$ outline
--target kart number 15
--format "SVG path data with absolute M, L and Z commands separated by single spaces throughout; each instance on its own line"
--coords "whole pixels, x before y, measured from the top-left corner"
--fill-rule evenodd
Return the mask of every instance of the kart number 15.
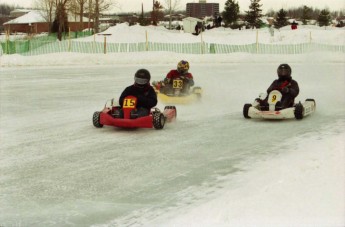
M 136 99 L 125 98 L 123 102 L 123 107 L 126 108 L 134 108 L 136 105 Z

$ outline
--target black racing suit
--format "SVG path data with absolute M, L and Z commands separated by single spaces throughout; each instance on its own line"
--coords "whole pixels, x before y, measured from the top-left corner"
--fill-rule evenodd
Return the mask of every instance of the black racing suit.
M 148 84 L 143 86 L 140 86 L 136 84 L 133 84 L 133 85 L 126 87 L 124 91 L 122 93 L 119 99 L 119 103 L 122 108 L 123 102 L 125 97 L 129 96 L 133 96 L 137 98 L 136 114 L 140 116 L 144 116 L 149 114 L 151 108 L 155 107 L 157 104 L 157 95 L 152 86 Z
M 282 93 L 281 106 L 282 109 L 286 108 L 291 107 L 294 105 L 294 101 L 297 96 L 299 93 L 299 87 L 297 82 L 290 77 L 291 78 L 285 79 L 280 79 L 274 80 L 267 90 L 267 94 L 268 94 L 273 90 L 277 90 L 281 92 Z M 265 99 L 266 103 L 267 103 L 267 98 Z

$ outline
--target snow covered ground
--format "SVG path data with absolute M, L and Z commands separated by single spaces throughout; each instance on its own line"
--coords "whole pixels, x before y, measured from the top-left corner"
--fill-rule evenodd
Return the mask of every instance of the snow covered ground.
M 1 55 L 0 63 L 0 226 L 261 226 L 302 226 L 345 226 L 345 63 L 345 55 L 340 53 L 317 53 L 298 55 L 256 55 L 240 53 L 225 55 L 185 55 L 170 53 L 131 53 L 99 55 L 62 53 L 41 56 L 27 57 L 16 55 Z M 160 130 L 148 129 L 128 130 L 106 127 L 99 129 L 92 127 L 92 113 L 101 109 L 107 99 L 118 96 L 125 87 L 132 83 L 135 71 L 142 67 L 150 70 L 153 80 L 160 79 L 182 59 L 188 60 L 197 85 L 202 87 L 204 91 L 202 102 L 189 105 L 177 105 L 178 121 Z M 317 106 L 316 113 L 302 120 L 264 121 L 243 119 L 242 107 L 263 92 L 276 77 L 276 68 L 281 63 L 289 63 L 302 91 L 296 100 L 315 99 Z M 344 43 L 344 30 L 336 29 L 331 31 L 316 29 L 327 43 Z M 295 31 L 285 29 L 286 36 L 301 41 L 307 32 L 302 29 Z M 241 35 L 241 42 L 252 43 L 252 32 L 247 36 Z M 169 36 L 162 31 L 154 36 L 156 40 L 162 40 Z M 133 37 L 124 30 L 119 31 L 122 36 Z M 159 103 L 158 107 L 163 108 L 165 104 Z M 221 39 L 218 34 L 214 39 Z

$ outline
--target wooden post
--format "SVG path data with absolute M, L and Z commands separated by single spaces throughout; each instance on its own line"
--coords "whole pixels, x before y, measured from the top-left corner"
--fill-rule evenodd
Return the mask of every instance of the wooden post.
M 96 40 L 95 42 L 96 37 L 95 39 L 96 35 L 97 34 L 94 34 L 94 38 L 92 48 L 92 52 L 95 53 L 95 44 Z
M 104 54 L 106 54 L 106 36 L 104 36 Z
M 201 53 L 204 54 L 204 47 L 203 38 L 202 33 L 203 35 L 202 27 L 200 32 L 201 44 Z
M 107 52 L 107 43 L 106 36 L 112 35 L 110 34 L 97 34 L 99 35 L 103 35 L 104 39 L 104 54 L 108 53 Z
M 258 55 L 259 49 L 258 36 L 258 30 L 256 30 L 256 52 Z
M 148 35 L 147 30 L 145 31 L 146 37 L 146 51 L 148 51 Z
M 69 26 L 68 40 L 68 52 L 72 51 L 71 50 L 71 35 L 70 37 L 71 30 Z

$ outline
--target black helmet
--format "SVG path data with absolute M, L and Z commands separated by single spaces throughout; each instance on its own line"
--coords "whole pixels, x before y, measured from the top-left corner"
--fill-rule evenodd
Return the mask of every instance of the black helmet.
M 151 76 L 150 77 L 150 72 L 148 70 L 144 69 L 139 69 L 135 74 L 134 81 L 135 79 L 135 84 L 140 85 L 138 86 L 143 85 L 149 84 Z
M 277 72 L 279 79 L 285 80 L 287 79 L 291 79 L 291 67 L 287 64 L 283 64 L 279 65 L 279 66 L 277 70 Z

